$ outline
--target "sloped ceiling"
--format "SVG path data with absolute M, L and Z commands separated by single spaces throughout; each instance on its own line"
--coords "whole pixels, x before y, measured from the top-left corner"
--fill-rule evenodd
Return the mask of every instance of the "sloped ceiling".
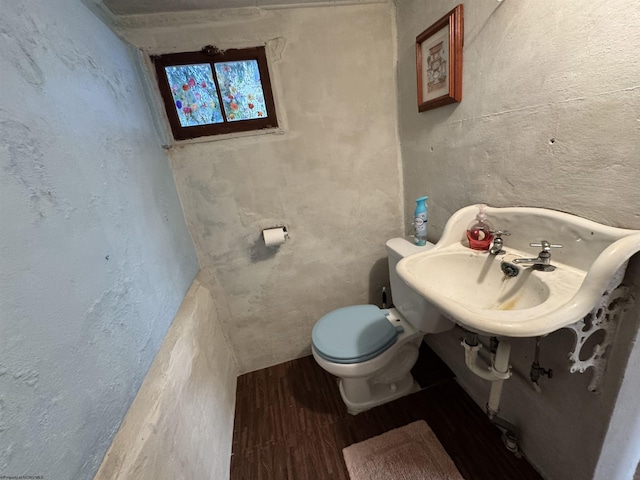
M 370 0 L 331 0 L 327 1 L 319 0 L 103 0 L 103 4 L 115 15 L 128 15 L 162 13 L 184 11 L 205 10 L 250 7 L 279 6 L 305 4 L 338 4 L 361 3 L 371 3 Z

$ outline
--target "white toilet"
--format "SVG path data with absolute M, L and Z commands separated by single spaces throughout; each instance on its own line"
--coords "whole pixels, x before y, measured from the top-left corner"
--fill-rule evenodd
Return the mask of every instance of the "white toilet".
M 437 310 L 407 286 L 397 275 L 395 265 L 404 257 L 433 247 L 433 243 L 419 247 L 403 238 L 395 238 L 388 241 L 386 245 L 393 302 L 396 308 L 382 310 L 374 305 L 359 305 L 346 307 L 335 310 L 322 317 L 315 325 L 312 332 L 312 354 L 321 368 L 338 377 L 341 396 L 350 414 L 356 414 L 413 392 L 419 389 L 410 372 L 418 357 L 419 346 L 425 334 L 442 332 L 453 328 L 454 324 L 441 316 Z

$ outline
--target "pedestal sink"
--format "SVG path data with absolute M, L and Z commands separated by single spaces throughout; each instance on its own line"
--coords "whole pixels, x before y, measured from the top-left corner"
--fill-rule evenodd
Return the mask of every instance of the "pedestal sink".
M 466 238 L 466 229 L 477 213 L 477 206 L 470 206 L 457 211 L 447 223 L 440 240 L 433 249 L 406 257 L 397 266 L 397 273 L 409 286 L 439 309 L 443 314 L 467 329 L 478 333 L 496 336 L 525 337 L 545 335 L 580 320 L 592 310 L 609 286 L 611 280 L 632 255 L 640 250 L 640 231 L 610 227 L 569 214 L 548 209 L 521 207 L 499 208 L 486 208 L 486 214 L 496 228 L 509 231 L 511 235 L 505 238 L 505 254 L 498 255 L 470 250 Z M 556 267 L 554 271 L 539 271 L 527 265 L 519 265 L 520 273 L 514 277 L 507 277 L 501 270 L 501 262 L 505 259 L 535 257 L 541 249 L 528 246 L 543 240 L 564 246 L 552 252 L 551 264 Z

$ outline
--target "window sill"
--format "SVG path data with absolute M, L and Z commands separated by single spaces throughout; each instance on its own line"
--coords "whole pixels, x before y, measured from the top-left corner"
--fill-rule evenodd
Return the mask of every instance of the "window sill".
M 281 127 L 267 129 L 255 130 L 217 135 L 197 137 L 192 139 L 182 140 L 176 140 L 172 138 L 168 142 L 164 141 L 163 148 L 168 149 L 174 147 L 193 144 L 207 143 L 240 138 L 267 135 L 283 135 L 287 133 L 285 129 Z

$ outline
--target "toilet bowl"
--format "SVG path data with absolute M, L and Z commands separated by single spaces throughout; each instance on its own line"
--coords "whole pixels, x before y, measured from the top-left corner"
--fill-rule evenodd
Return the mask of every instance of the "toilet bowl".
M 442 332 L 453 328 L 454 324 L 446 319 L 422 297 L 411 290 L 397 275 L 395 267 L 399 260 L 408 255 L 433 247 L 433 243 L 419 247 L 403 238 L 393 238 L 386 243 L 392 296 L 395 308 L 381 309 L 374 305 L 359 305 L 344 307 L 330 312 L 317 321 L 312 332 L 312 352 L 315 360 L 326 371 L 339 378 L 340 393 L 349 413 L 356 414 L 413 392 L 419 389 L 410 372 L 417 360 L 420 344 L 425 334 Z

